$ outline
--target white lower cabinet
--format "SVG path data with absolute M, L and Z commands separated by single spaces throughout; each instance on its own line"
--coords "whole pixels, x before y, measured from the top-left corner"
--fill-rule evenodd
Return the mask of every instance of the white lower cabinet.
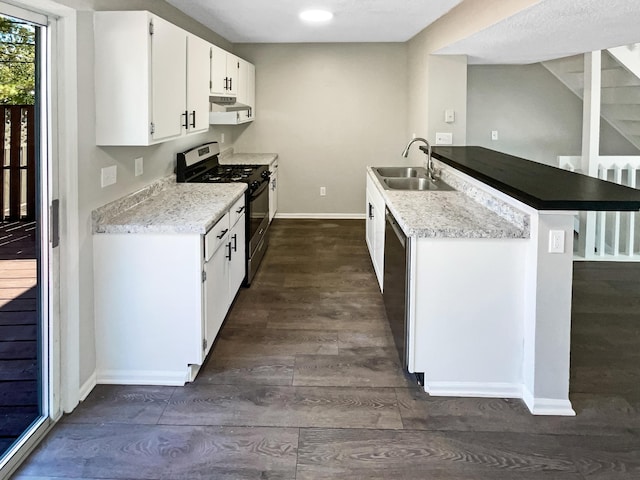
M 385 201 L 375 185 L 373 180 L 367 174 L 366 195 L 366 241 L 370 254 L 375 272 L 381 291 L 383 290 L 384 262 L 385 219 Z
M 204 268 L 205 314 L 205 334 L 206 352 L 208 352 L 244 279 L 246 270 L 245 251 L 246 242 L 245 235 L 244 196 L 230 210 L 210 231 L 205 238 L 205 264 Z M 208 250 L 206 245 L 213 245 Z
M 244 196 L 242 196 L 207 234 L 146 233 L 94 234 L 94 283 L 96 366 L 97 384 L 181 385 L 194 379 L 213 343 L 244 276 L 245 235 Z

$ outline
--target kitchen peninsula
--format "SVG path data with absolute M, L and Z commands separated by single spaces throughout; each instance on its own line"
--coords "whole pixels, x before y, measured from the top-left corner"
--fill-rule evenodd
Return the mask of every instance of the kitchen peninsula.
M 410 372 L 424 372 L 424 388 L 430 395 L 522 398 L 533 415 L 574 415 L 569 398 L 569 371 L 574 217 L 578 210 L 640 210 L 640 191 L 624 187 L 478 147 L 435 147 L 433 151 L 434 162 L 444 181 L 454 187 L 455 191 L 402 191 L 385 189 L 369 168 L 367 179 L 367 194 L 381 199 L 407 236 L 411 255 L 408 322 L 408 368 Z

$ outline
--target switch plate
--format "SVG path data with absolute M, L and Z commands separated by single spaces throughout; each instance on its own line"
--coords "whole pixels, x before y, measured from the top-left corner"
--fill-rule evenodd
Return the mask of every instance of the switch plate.
M 446 109 L 444 113 L 444 119 L 445 123 L 454 123 L 455 121 L 455 111 L 452 109 Z
M 452 138 L 453 134 L 449 132 L 450 133 L 436 133 L 436 142 L 435 140 L 436 145 L 451 145 L 453 144 L 453 140 Z
M 326 187 L 320 187 L 320 196 L 326 196 Z
M 117 183 L 117 168 L 116 164 L 111 166 L 102 168 L 101 171 L 101 187 L 103 188 L 110 185 Z
M 143 174 L 143 157 L 139 157 L 135 159 L 135 176 L 139 176 Z
M 549 233 L 549 253 L 565 253 L 565 232 L 562 230 L 551 230 Z
M 497 141 L 499 137 L 498 132 L 497 130 L 493 130 L 491 133 L 491 138 L 493 141 Z
M 222 133 L 220 135 L 220 143 L 223 144 L 225 143 L 225 135 L 226 134 Z

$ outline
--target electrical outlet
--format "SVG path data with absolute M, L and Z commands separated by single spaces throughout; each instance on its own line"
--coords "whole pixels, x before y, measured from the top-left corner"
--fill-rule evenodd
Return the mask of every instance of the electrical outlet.
M 491 133 L 491 138 L 493 141 L 497 141 L 499 138 L 498 132 L 497 130 L 493 130 Z
M 223 144 L 225 143 L 225 135 L 226 134 L 222 133 L 220 135 L 220 143 Z
M 326 196 L 326 187 L 320 187 L 320 196 Z
M 436 145 L 451 145 L 453 144 L 452 133 L 436 133 L 436 142 L 435 140 Z
M 103 188 L 110 185 L 117 183 L 117 165 L 112 165 L 114 166 L 105 167 L 101 169 L 101 187 Z
M 565 253 L 565 232 L 562 230 L 551 230 L 549 233 L 549 253 Z
M 135 159 L 135 176 L 139 176 L 143 174 L 143 157 L 139 157 Z

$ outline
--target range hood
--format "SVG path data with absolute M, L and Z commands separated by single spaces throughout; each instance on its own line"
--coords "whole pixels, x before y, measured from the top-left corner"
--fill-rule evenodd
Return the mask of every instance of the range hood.
M 218 105 L 222 105 L 226 106 L 233 105 L 236 103 L 236 97 L 224 96 L 210 96 L 209 98 L 211 103 L 217 104 Z

